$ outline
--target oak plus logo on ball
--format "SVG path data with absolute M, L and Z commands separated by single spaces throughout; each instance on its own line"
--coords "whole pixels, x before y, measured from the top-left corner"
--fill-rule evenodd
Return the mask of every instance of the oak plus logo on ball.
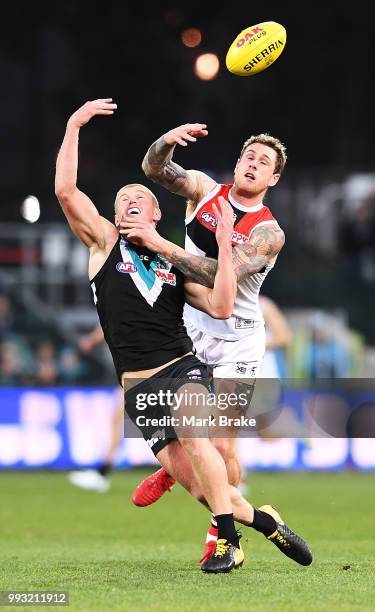
M 247 42 L 251 45 L 254 40 L 258 39 L 263 36 L 267 34 L 264 28 L 259 26 L 256 26 L 251 30 L 244 33 L 244 36 L 239 39 L 236 45 L 236 47 L 240 48 L 241 47 Z

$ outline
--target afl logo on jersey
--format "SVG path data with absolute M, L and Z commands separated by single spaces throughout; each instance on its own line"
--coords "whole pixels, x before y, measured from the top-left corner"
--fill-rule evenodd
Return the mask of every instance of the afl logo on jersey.
M 202 213 L 201 218 L 205 223 L 213 228 L 214 228 L 217 226 L 217 222 L 215 216 L 206 211 Z
M 217 221 L 215 216 L 210 207 L 207 211 L 207 209 L 198 214 L 198 219 L 203 226 L 212 231 L 215 231 L 217 226 Z M 235 222 L 237 217 L 237 216 L 233 210 L 233 218 Z
M 116 269 L 118 272 L 125 273 L 133 273 L 137 272 L 137 267 L 134 263 L 130 262 L 118 262 L 116 265 Z

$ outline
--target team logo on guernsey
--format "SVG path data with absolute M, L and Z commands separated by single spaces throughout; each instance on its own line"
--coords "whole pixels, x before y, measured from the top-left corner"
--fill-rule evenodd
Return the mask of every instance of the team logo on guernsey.
M 163 283 L 166 283 L 170 285 L 176 286 L 176 278 L 175 274 L 167 271 L 163 269 L 157 269 L 157 267 L 154 271 L 156 276 L 161 279 Z
M 203 226 L 212 231 L 215 231 L 217 226 L 217 222 L 216 218 L 212 212 L 205 211 L 200 214 L 200 220 Z M 233 230 L 232 238 L 232 242 L 235 244 L 240 245 L 245 243 L 249 240 L 248 236 L 235 230 Z M 236 220 L 237 216 L 233 211 L 234 222 Z
M 121 273 L 133 273 L 137 272 L 137 267 L 134 263 L 130 262 L 118 262 L 116 265 L 116 270 Z
M 214 215 L 208 212 L 203 212 L 201 216 L 201 219 L 207 224 L 214 228 L 217 226 L 217 221 Z
M 138 290 L 147 303 L 152 307 L 162 292 L 163 287 L 167 284 L 176 286 L 176 276 L 170 272 L 172 264 L 163 258 L 159 254 L 155 254 L 150 263 L 149 267 L 145 265 L 140 256 L 128 241 L 121 237 L 120 244 L 120 250 L 123 260 L 115 267 L 121 266 L 121 272 L 131 272 L 130 277 Z

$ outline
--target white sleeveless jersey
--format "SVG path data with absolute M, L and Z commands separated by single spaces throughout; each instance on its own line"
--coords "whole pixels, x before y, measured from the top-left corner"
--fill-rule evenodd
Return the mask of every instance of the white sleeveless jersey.
M 218 247 L 215 236 L 216 226 L 216 220 L 212 207 L 213 202 L 220 208 L 217 197 L 222 196 L 231 204 L 235 218 L 232 242 L 233 246 L 241 245 L 247 242 L 255 228 L 264 225 L 277 223 L 271 212 L 263 203 L 250 207 L 246 207 L 235 202 L 230 192 L 232 184 L 219 185 L 199 202 L 193 214 L 186 218 L 186 226 L 185 249 L 195 255 L 211 257 L 217 259 L 218 255 Z M 269 271 L 273 268 L 276 258 L 256 274 L 249 275 L 239 284 L 232 317 L 226 320 L 218 320 L 186 304 L 184 311 L 184 318 L 187 324 L 214 337 L 233 341 L 250 334 L 252 329 L 260 324 L 264 324 L 258 297 L 261 286 Z

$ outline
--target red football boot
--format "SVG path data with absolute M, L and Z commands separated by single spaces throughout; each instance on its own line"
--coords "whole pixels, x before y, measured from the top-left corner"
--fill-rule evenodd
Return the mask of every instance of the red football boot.
M 205 544 L 204 552 L 200 562 L 201 565 L 206 561 L 212 557 L 216 551 L 217 539 L 213 540 L 210 540 L 207 542 Z
M 144 507 L 152 504 L 159 500 L 166 491 L 171 491 L 173 486 L 176 482 L 175 479 L 170 476 L 164 468 L 161 468 L 146 478 L 138 485 L 133 494 L 132 500 L 135 505 L 140 507 Z

